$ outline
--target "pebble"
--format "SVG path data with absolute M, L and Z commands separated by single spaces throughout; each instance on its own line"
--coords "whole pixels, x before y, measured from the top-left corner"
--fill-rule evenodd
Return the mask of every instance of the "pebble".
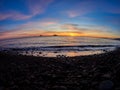
M 108 72 L 108 74 L 105 74 L 101 77 L 107 78 L 111 78 L 111 76 Z
M 53 86 L 51 90 L 67 90 L 67 87 L 63 86 Z

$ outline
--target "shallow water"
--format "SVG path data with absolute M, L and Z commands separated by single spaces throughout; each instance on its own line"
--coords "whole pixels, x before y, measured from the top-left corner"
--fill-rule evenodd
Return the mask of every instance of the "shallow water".
M 9 50 L 13 52 L 16 52 L 20 54 L 26 55 L 41 56 L 46 57 L 50 57 L 63 56 L 61 55 L 67 56 L 71 56 L 69 57 L 76 56 L 80 56 L 96 54 L 104 53 L 105 52 L 114 50 L 117 46 L 118 48 L 120 44 L 120 41 L 107 39 L 94 38 L 82 37 L 30 37 L 32 38 L 28 38 L 12 39 L 4 40 L 0 40 L 0 49 L 3 50 Z

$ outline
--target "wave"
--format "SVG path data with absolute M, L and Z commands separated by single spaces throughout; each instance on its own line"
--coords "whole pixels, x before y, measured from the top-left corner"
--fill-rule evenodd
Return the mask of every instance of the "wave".
M 19 48 L 12 48 L 0 49 L 1 50 L 5 50 L 18 51 L 86 51 L 93 50 L 91 51 L 98 50 L 102 49 L 101 50 L 108 49 L 112 48 L 111 49 L 119 47 L 118 45 L 80 45 L 78 46 L 47 46 L 43 47 L 45 46 L 39 47 L 33 47 Z

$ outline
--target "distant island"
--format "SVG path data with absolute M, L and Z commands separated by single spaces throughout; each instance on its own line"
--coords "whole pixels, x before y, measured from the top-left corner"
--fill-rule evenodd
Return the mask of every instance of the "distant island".
M 53 36 L 59 36 L 55 34 L 54 34 Z
M 40 35 L 41 38 L 43 35 Z
M 59 36 L 56 34 L 48 36 L 46 35 L 40 35 L 36 37 L 46 37 L 55 36 Z M 34 37 L 35 37 L 35 36 L 34 35 Z
M 120 38 L 116 38 L 113 40 L 120 40 Z

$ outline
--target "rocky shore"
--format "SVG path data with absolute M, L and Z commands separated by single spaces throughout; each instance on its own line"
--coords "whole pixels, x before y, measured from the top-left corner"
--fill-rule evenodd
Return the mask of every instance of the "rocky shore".
M 58 57 L 54 58 L 40 57 L 24 56 L 20 55 L 10 55 L 12 54 L 4 53 L 0 52 L 0 90 L 120 90 L 120 48 L 117 49 L 117 50 L 103 54 L 97 55 L 88 56 L 74 57 Z

